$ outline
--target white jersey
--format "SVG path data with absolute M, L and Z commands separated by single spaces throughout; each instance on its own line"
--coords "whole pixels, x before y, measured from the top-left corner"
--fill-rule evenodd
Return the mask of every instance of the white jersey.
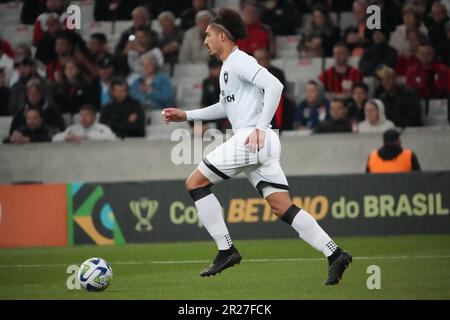
M 280 100 L 283 88 L 283 86 L 278 79 L 271 74 L 267 69 L 258 64 L 254 58 L 243 52 L 235 47 L 223 63 L 220 75 L 220 101 L 213 105 L 204 108 L 186 111 L 187 120 L 191 121 L 200 120 L 205 121 L 228 117 L 234 131 L 244 128 L 251 127 L 258 128 L 263 130 L 270 128 L 270 124 Z
M 220 75 L 220 101 L 224 108 L 227 116 L 234 130 L 246 127 L 255 127 L 263 108 L 264 93 L 263 89 L 255 85 L 253 82 L 256 76 L 261 70 L 265 68 L 258 64 L 255 58 L 236 48 L 227 58 L 223 63 Z

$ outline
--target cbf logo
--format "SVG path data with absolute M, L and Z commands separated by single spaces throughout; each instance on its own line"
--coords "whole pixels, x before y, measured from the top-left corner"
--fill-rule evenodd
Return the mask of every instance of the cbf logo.
M 154 216 L 158 208 L 159 204 L 157 200 L 150 200 L 146 198 L 142 198 L 136 201 L 132 201 L 129 203 L 130 209 L 135 217 L 136 217 L 138 221 L 135 227 L 136 231 L 140 232 L 145 231 L 152 231 L 153 227 L 150 221 Z

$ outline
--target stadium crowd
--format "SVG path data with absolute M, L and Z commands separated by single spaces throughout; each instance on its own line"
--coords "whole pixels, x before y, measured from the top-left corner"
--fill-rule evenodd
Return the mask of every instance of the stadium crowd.
M 51 141 L 113 140 L 117 138 L 145 137 L 149 111 L 177 105 L 176 66 L 182 64 L 204 64 L 210 71 L 200 81 L 202 91 L 200 105 L 204 107 L 218 101 L 220 95 L 219 82 L 221 62 L 211 59 L 203 44 L 204 33 L 220 1 L 194 0 L 190 1 L 113 0 L 95 1 L 93 14 L 96 21 L 129 21 L 129 28 L 124 30 L 115 44 L 108 40 L 109 34 L 94 32 L 85 40 L 77 30 L 68 30 L 66 26 L 68 2 L 61 0 L 31 1 L 23 0 L 21 23 L 33 26 L 33 42 L 11 46 L 8 33 L 0 35 L 0 116 L 12 117 L 8 137 L 2 137 L 6 143 L 21 143 Z M 383 132 L 389 129 L 423 126 L 423 101 L 449 98 L 450 36 L 449 1 L 415 0 L 357 0 L 353 1 L 264 0 L 240 2 L 241 12 L 248 29 L 248 38 L 238 41 L 239 48 L 253 56 L 286 86 L 272 123 L 274 128 L 319 133 L 346 132 Z M 277 37 L 295 36 L 296 56 L 289 58 L 297 61 L 298 71 L 294 69 L 289 73 L 303 72 L 301 66 L 310 65 L 313 60 L 321 62 L 321 74 L 305 80 L 298 95 L 290 93 L 284 70 L 271 62 L 284 60 L 276 43 Z M 368 29 L 366 9 L 371 3 L 381 7 L 381 29 Z M 345 12 L 350 12 L 354 23 L 342 29 L 339 22 Z M 222 131 L 230 125 L 225 119 L 213 123 Z

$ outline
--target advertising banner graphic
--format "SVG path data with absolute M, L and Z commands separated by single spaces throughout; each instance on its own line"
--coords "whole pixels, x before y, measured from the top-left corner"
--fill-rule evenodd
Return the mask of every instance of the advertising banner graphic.
M 288 178 L 292 198 L 297 205 L 311 213 L 331 236 L 358 236 L 441 233 L 450 233 L 450 172 L 425 173 L 374 175 L 305 176 Z M 210 240 L 209 236 L 199 220 L 195 206 L 184 186 L 184 181 L 152 181 L 146 182 L 70 184 L 68 188 L 69 220 L 69 243 L 121 244 L 126 243 Z M 290 227 L 277 219 L 268 205 L 245 179 L 238 178 L 218 184 L 211 188 L 223 206 L 223 213 L 233 239 L 293 238 L 298 236 Z
M 63 246 L 67 244 L 67 209 L 66 184 L 50 184 L 46 185 L 34 184 L 32 185 L 0 185 L 0 247 L 20 247 L 51 246 Z

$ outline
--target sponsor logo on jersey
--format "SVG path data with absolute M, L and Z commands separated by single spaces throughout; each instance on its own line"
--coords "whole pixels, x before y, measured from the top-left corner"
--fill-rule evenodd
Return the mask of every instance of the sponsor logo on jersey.
M 225 98 L 224 96 L 224 101 L 228 103 L 236 101 L 235 100 L 234 94 L 233 94 L 226 96 Z

